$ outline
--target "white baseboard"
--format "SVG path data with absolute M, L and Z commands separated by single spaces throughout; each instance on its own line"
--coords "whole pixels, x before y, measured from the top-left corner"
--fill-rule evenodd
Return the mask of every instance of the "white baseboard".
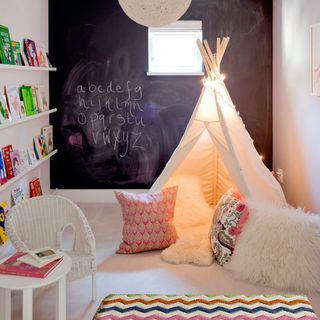
M 86 190 L 56 189 L 51 190 L 51 194 L 61 195 L 77 203 L 116 203 L 117 201 L 114 195 L 114 189 L 102 189 Z M 140 190 L 133 189 L 128 190 L 123 190 L 129 192 L 140 193 L 149 192 L 145 189 L 138 189 Z

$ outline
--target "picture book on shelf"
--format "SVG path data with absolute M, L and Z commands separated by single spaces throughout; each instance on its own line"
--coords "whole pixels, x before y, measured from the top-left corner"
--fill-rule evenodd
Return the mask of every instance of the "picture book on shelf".
M 28 148 L 28 157 L 29 165 L 34 165 L 37 161 L 37 157 L 34 150 L 34 147 L 30 148 Z
M 43 127 L 41 131 L 42 131 L 42 135 L 44 136 L 45 144 L 46 144 L 47 152 L 50 153 L 53 151 L 53 127 L 52 125 L 48 125 L 50 126 Z
M 28 60 L 24 51 L 21 49 L 21 55 L 22 61 L 24 66 L 29 66 Z
M 38 61 L 40 67 L 49 67 L 46 53 L 46 51 L 44 43 L 36 41 L 36 49 L 37 53 Z
M 43 149 L 42 151 L 39 139 L 39 136 L 35 136 L 34 138 L 33 136 L 33 140 L 34 150 L 37 160 L 41 160 L 42 159 Z
M 26 113 L 25 106 L 23 101 L 20 101 L 20 111 L 19 109 L 20 113 L 20 116 L 21 118 L 26 117 Z
M 7 181 L 6 171 L 5 166 L 3 155 L 3 153 L 0 149 L 0 186 L 6 183 Z
M 5 220 L 7 216 L 8 212 L 8 206 L 7 202 L 0 202 L 0 243 L 4 244 L 7 240 L 8 239 L 5 233 Z
M 11 115 L 8 107 L 7 102 L 5 95 L 0 95 L 0 124 L 3 124 L 11 121 Z
M 9 31 L 8 27 L 1 25 L 0 26 L 0 59 L 2 64 L 14 64 L 14 57 L 13 53 L 11 40 Z
M 23 171 L 30 165 L 29 161 L 28 150 L 27 148 L 23 149 L 22 149 L 20 153 L 21 167 L 22 171 Z
M 15 65 L 22 65 L 21 54 L 20 42 L 16 41 L 12 41 L 12 47 L 14 58 Z
M 36 178 L 29 182 L 30 188 L 30 197 L 34 197 L 41 196 L 42 194 L 42 190 L 39 178 Z
M 47 96 L 44 94 L 42 94 L 43 107 L 43 111 L 48 111 L 49 109 L 49 105 Z
M 42 134 L 39 136 L 35 136 L 33 139 L 34 145 L 34 149 L 36 156 L 37 159 L 39 160 L 47 156 L 48 154 L 45 142 L 44 136 Z
M 32 66 L 39 66 L 37 54 L 36 47 L 36 45 L 34 41 L 30 39 L 24 39 L 24 43 L 25 51 L 28 61 L 29 65 Z
M 12 119 L 19 119 L 20 117 L 20 97 L 18 89 L 16 86 L 5 86 L 5 92 L 11 115 Z
M 23 189 L 19 186 L 17 187 L 11 191 L 11 193 L 14 205 L 18 204 L 22 201 L 25 200 L 25 197 Z
M 41 152 L 42 158 L 46 157 L 48 154 L 47 148 L 44 135 L 42 133 L 39 137 L 40 148 Z
M 34 105 L 35 108 L 37 113 L 39 113 L 39 108 L 37 96 L 37 86 L 33 86 L 35 85 L 31 86 L 32 92 L 32 94 Z
M 37 102 L 38 113 L 39 112 L 43 112 L 44 111 L 43 108 L 43 101 L 41 92 L 39 86 L 36 85 L 32 86 L 32 87 L 34 98 Z
M 14 174 L 12 165 L 11 161 L 10 154 L 13 150 L 12 145 L 8 145 L 2 148 L 3 160 L 4 158 L 5 167 L 6 171 L 7 179 L 10 179 L 14 177 Z
M 37 110 L 36 110 L 33 98 L 32 87 L 30 86 L 21 86 L 20 89 L 21 96 L 24 103 L 26 114 L 27 116 L 31 116 L 36 114 L 37 112 Z
M 27 254 L 23 252 L 17 252 L 11 256 L 3 261 L 0 265 L 0 274 L 4 274 L 20 276 L 40 278 L 45 278 L 53 270 L 59 265 L 63 259 L 63 257 L 53 261 L 40 268 L 35 267 L 20 261 L 18 259 L 23 256 Z
M 21 164 L 20 154 L 19 150 L 15 150 L 10 153 L 10 157 L 12 165 L 13 171 L 14 176 L 15 176 L 19 175 L 22 171 Z

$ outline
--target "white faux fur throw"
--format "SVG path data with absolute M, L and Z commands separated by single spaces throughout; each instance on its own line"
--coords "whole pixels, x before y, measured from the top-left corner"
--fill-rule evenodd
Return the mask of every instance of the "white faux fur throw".
M 211 265 L 214 260 L 214 256 L 208 236 L 208 226 L 211 224 L 209 223 L 201 225 L 182 230 L 180 230 L 180 236 L 176 243 L 172 245 L 168 248 L 162 251 L 161 257 L 164 261 L 175 264 L 194 264 L 200 266 L 206 266 Z
M 320 215 L 308 213 L 299 208 L 277 208 L 271 205 L 265 204 L 260 204 L 254 201 L 247 201 L 250 215 L 237 242 L 231 261 L 224 266 L 240 279 L 268 286 L 287 290 L 292 289 L 303 292 L 314 290 L 320 291 Z
M 178 190 L 174 218 L 174 222 L 179 238 L 177 242 L 161 252 L 161 257 L 164 261 L 175 264 L 183 264 L 187 263 L 202 266 L 206 266 L 212 264 L 214 258 L 208 235 L 210 226 L 214 211 L 207 203 L 205 199 L 202 191 L 200 179 L 195 176 L 172 176 L 166 186 L 166 187 L 178 185 Z

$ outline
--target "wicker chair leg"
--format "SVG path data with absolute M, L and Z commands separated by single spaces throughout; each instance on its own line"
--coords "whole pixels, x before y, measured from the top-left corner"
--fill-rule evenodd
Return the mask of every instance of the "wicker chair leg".
M 92 301 L 95 301 L 96 299 L 97 294 L 96 289 L 96 275 L 95 271 L 92 275 Z

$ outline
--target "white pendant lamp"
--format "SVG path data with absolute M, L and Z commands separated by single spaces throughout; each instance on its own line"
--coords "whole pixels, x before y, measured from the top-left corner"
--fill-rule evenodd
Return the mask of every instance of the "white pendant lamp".
M 137 23 L 149 27 L 160 27 L 171 23 L 176 21 L 186 12 L 190 5 L 192 0 L 119 0 L 120 5 L 129 18 L 130 18 Z

